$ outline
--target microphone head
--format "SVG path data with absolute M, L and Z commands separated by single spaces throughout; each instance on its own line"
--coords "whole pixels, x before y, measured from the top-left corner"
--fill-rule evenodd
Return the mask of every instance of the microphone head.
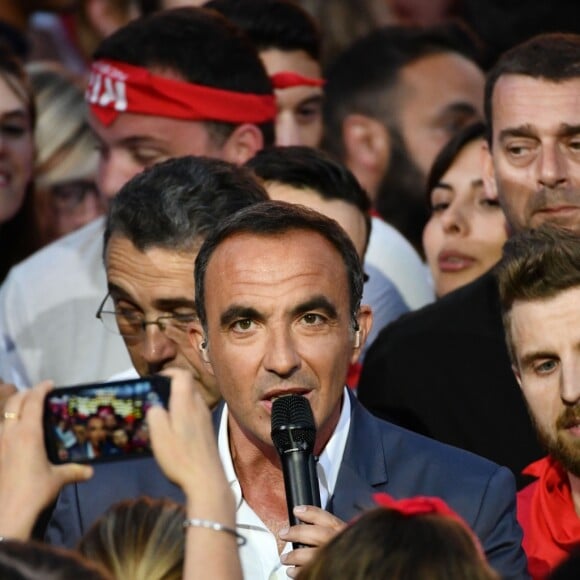
M 280 455 L 293 450 L 305 451 L 312 454 L 316 436 L 316 429 L 312 412 L 308 399 L 301 395 L 292 394 L 277 398 L 272 404 L 271 425 L 271 438 Z

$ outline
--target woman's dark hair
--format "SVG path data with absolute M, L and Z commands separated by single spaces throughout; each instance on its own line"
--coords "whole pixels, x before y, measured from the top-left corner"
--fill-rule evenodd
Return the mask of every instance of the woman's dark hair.
M 441 150 L 435 159 L 428 175 L 426 191 L 427 203 L 429 206 L 431 193 L 443 176 L 449 169 L 465 146 L 474 141 L 485 137 L 485 124 L 482 122 L 476 122 L 465 127 L 456 134 Z
M 13 540 L 0 541 L 0 577 L 4 580 L 96 580 L 112 580 L 111 576 L 96 564 L 83 559 L 79 554 L 50 546 L 39 542 L 29 541 L 25 542 Z

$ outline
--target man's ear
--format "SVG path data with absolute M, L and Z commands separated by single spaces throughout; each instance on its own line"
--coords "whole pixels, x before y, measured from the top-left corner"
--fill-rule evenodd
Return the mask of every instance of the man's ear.
M 518 368 L 515 364 L 512 364 L 511 367 L 517 381 L 521 390 L 522 385 L 521 376 L 521 374 Z
M 193 348 L 198 352 L 203 363 L 207 368 L 209 373 L 215 376 L 213 370 L 210 360 L 209 353 L 209 348 L 206 336 L 200 321 L 197 321 L 190 324 L 188 328 L 188 337 Z
M 497 185 L 495 177 L 495 170 L 492 155 L 487 140 L 482 145 L 481 159 L 482 169 L 482 177 L 486 196 L 489 198 L 498 199 L 498 194 Z
M 344 163 L 353 173 L 364 189 L 366 189 L 372 199 L 374 199 L 380 183 L 388 167 L 391 151 L 391 137 L 388 130 L 381 121 L 361 114 L 350 114 L 344 119 L 342 127 L 342 136 L 345 152 Z
M 260 150 L 264 147 L 264 138 L 261 130 L 255 125 L 247 123 L 237 126 L 228 138 L 222 148 L 222 158 L 237 165 L 242 165 L 256 154 Z
M 367 305 L 361 305 L 361 306 L 357 315 L 357 326 L 353 332 L 353 351 L 351 357 L 351 363 L 355 363 L 358 359 L 366 342 L 372 326 L 373 318 L 371 307 Z

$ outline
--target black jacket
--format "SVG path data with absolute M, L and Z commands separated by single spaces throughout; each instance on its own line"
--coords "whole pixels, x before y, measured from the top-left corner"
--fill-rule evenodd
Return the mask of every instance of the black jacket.
M 358 387 L 359 400 L 376 415 L 443 442 L 466 449 L 512 469 L 520 489 L 528 480 L 521 475 L 521 470 L 528 464 L 544 455 L 539 445 L 520 390 L 511 368 L 504 337 L 497 285 L 493 274 L 489 272 L 474 282 L 417 311 L 405 315 L 383 329 L 367 353 Z

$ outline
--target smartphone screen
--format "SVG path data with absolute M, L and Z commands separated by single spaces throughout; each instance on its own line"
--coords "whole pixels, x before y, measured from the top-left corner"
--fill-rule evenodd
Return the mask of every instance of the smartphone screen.
M 120 381 L 56 388 L 46 396 L 44 411 L 44 431 L 47 454 L 50 461 L 54 463 L 79 462 L 101 462 L 152 455 L 146 417 L 147 410 L 154 405 L 167 406 L 170 388 L 170 379 L 162 375 Z

